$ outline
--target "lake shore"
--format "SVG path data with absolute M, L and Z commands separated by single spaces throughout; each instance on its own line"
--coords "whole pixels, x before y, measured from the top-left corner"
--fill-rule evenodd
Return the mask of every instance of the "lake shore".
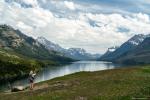
M 58 66 L 52 66 L 50 65 L 46 67 L 42 67 L 42 69 L 38 72 L 37 73 L 35 80 L 36 84 L 37 83 L 48 80 L 58 77 L 71 74 L 78 72 L 87 71 L 97 71 L 109 69 L 113 69 L 119 67 L 124 67 L 120 65 L 119 66 L 109 62 L 93 61 L 77 61 L 79 62 L 75 62 L 71 64 L 62 64 Z M 27 86 L 29 83 L 28 79 L 28 75 L 29 71 L 27 74 L 27 77 L 23 77 L 19 79 L 17 79 L 13 81 L 9 81 L 9 84 L 7 81 L 5 84 L 1 84 L 0 87 L 0 91 L 6 91 L 11 88 L 8 88 L 8 85 L 15 86 L 21 85 L 22 86 Z
M 14 93 L 8 93 L 10 94 L 2 93 L 0 94 L 0 98 L 3 98 L 3 100 L 11 100 L 9 99 L 18 100 L 94 100 L 107 100 L 117 100 L 115 99 L 124 100 L 129 100 L 133 98 L 148 98 L 150 95 L 150 65 L 146 65 L 148 66 L 138 66 L 130 68 L 120 68 L 108 70 L 92 72 L 81 72 L 57 78 L 47 81 L 36 84 L 35 90 L 31 91 L 27 90 L 22 92 Z

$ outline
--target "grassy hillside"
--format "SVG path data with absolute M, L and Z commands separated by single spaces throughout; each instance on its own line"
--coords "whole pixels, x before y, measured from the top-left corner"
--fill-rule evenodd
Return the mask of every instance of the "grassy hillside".
M 37 84 L 34 91 L 26 91 L 18 93 L 6 94 L 2 93 L 1 95 L 0 93 L 0 98 L 3 98 L 3 100 L 11 100 L 9 99 L 16 100 L 130 100 L 133 98 L 146 98 L 146 100 L 147 100 L 150 95 L 150 66 L 143 66 L 145 67 L 138 66 L 140 67 L 127 68 L 108 70 L 104 71 L 92 72 L 82 72 L 62 77 L 58 78 L 48 81 Z
M 1 83 L 5 81 L 9 81 L 8 80 L 10 81 L 16 78 L 18 78 L 23 77 L 27 75 L 31 69 L 34 70 L 34 69 L 38 71 L 43 67 L 49 64 L 50 65 L 58 65 L 58 63 L 57 62 L 41 60 L 40 61 L 35 59 L 26 57 L 22 55 L 16 53 L 12 51 L 7 52 L 6 50 L 0 49 L 0 79 Z

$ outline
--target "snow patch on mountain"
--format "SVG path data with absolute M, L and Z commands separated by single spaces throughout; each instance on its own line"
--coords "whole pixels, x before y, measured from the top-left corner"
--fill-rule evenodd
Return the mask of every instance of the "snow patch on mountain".
M 138 45 L 142 42 L 143 42 L 144 39 L 150 35 L 148 35 L 139 34 L 134 36 L 133 36 L 128 42 L 134 45 Z
M 66 50 L 60 46 L 59 45 L 47 40 L 46 38 L 42 37 L 38 37 L 37 40 L 38 42 L 44 45 L 47 49 L 56 51 L 60 52 L 64 52 Z
M 71 48 L 67 49 L 63 48 L 57 44 L 54 43 L 50 41 L 43 37 L 39 37 L 38 36 L 37 41 L 42 44 L 49 50 L 53 50 L 61 53 L 65 55 L 63 56 L 66 56 L 74 59 L 81 60 L 87 60 L 96 59 L 100 57 L 102 55 L 98 54 L 93 54 L 89 53 L 85 50 L 82 48 Z

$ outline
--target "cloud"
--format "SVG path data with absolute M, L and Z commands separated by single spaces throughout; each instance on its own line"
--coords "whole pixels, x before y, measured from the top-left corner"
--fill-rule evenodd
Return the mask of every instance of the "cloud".
M 24 3 L 29 4 L 34 6 L 38 5 L 38 4 L 37 0 L 22 0 Z
M 27 8 L 37 7 L 38 5 L 38 1 L 36 0 L 6 0 L 4 1 L 12 5 L 15 5 L 13 4 L 17 5 L 16 4 L 18 5 L 22 7 Z M 2 1 L 3 1 L 4 0 L 2 0 Z
M 137 19 L 137 20 L 142 22 L 149 23 L 150 21 L 149 16 L 147 14 L 137 13 L 139 14 L 134 14 L 134 15 Z
M 53 9 L 51 8 L 46 8 L 50 6 L 48 6 L 45 8 L 39 4 L 38 0 L 35 2 L 30 2 L 30 0 L 27 0 L 26 3 L 36 5 L 38 6 L 36 6 L 25 8 L 21 6 L 18 5 L 21 4 L 17 2 L 7 3 L 2 0 L 1 2 L 0 0 L 0 20 L 1 20 L 0 24 L 8 24 L 12 26 L 17 29 L 19 29 L 26 34 L 35 38 L 39 36 L 43 36 L 50 40 L 51 41 L 57 43 L 66 48 L 73 47 L 78 47 L 83 48 L 90 52 L 95 53 L 103 53 L 107 50 L 106 49 L 112 46 L 120 45 L 132 36 L 139 33 L 148 34 L 150 31 L 150 22 L 149 15 L 145 13 L 134 13 L 126 14 L 126 15 L 122 13 L 100 13 L 86 12 L 79 10 L 84 8 L 84 5 L 79 4 L 69 1 L 58 1 L 52 0 L 47 3 L 49 1 L 45 0 L 43 4 L 48 4 L 52 5 Z M 63 13 L 59 12 L 56 12 L 55 9 L 60 9 L 65 11 Z M 67 6 L 66 5 L 64 6 L 65 2 L 68 2 Z M 90 5 L 89 8 L 90 10 Z M 62 15 L 61 17 L 59 16 Z M 117 30 L 120 29 L 119 31 Z
M 92 9 L 87 9 L 89 10 L 87 11 L 91 10 L 90 11 L 92 10 L 92 12 L 96 12 L 109 13 L 120 13 L 124 14 L 137 13 L 141 12 L 145 13 L 150 14 L 149 10 L 150 8 L 150 1 L 148 0 L 136 0 L 136 2 L 133 0 L 72 0 L 76 3 L 77 2 L 83 5 L 84 5 L 84 6 L 86 9 L 90 7 Z
M 71 10 L 75 10 L 75 6 L 73 2 L 68 1 L 64 1 L 65 6 Z

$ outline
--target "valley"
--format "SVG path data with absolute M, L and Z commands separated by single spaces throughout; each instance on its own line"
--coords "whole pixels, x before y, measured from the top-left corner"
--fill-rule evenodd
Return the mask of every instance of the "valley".
M 150 0 L 0 0 L 0 100 L 150 100 L 150 10 Z

